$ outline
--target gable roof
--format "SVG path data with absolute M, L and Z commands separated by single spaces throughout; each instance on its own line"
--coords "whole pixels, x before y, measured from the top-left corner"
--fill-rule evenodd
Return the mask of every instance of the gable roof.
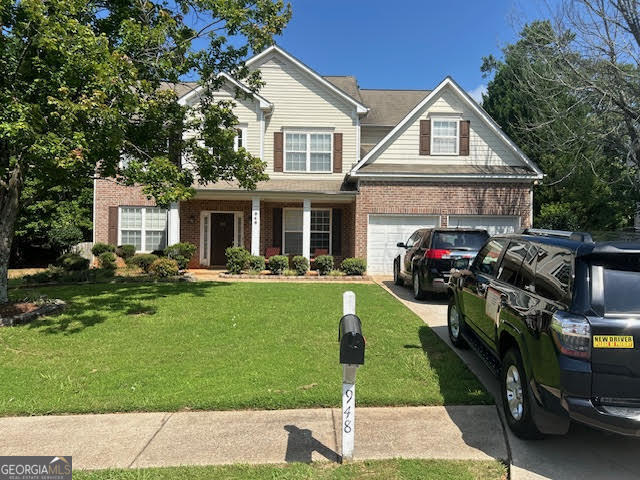
M 308 75 L 316 80 L 325 87 L 356 107 L 357 114 L 366 114 L 369 110 L 366 106 L 343 90 L 319 74 L 299 60 L 281 48 L 276 45 L 272 45 L 260 53 L 247 60 L 246 65 L 250 66 L 274 52 L 280 55 L 293 64 Z
M 268 111 L 272 109 L 273 104 L 260 95 L 254 92 L 248 87 L 226 73 L 223 72 L 217 75 L 224 78 L 233 85 L 258 101 L 262 110 Z M 188 100 L 203 90 L 201 85 L 196 84 L 196 86 L 179 98 L 179 103 L 184 105 Z
M 358 101 L 368 106 L 362 99 L 357 81 L 355 77 L 350 75 L 344 76 L 330 76 L 324 75 L 323 77 L 337 87 Z
M 423 109 L 428 102 L 434 98 L 446 87 L 451 87 L 454 91 L 487 126 L 495 134 L 534 172 L 535 178 L 542 179 L 543 174 L 536 164 L 529 159 L 501 129 L 497 123 L 491 118 L 485 110 L 481 107 L 448 75 L 438 86 L 425 97 L 376 145 L 371 149 L 351 171 L 350 175 L 356 176 L 359 169 L 365 165 L 373 156 L 384 148 L 398 132 L 406 126 L 412 119 L 416 115 Z
M 361 120 L 361 125 L 394 126 L 398 124 L 405 116 L 410 111 L 423 99 L 431 92 L 428 90 L 395 90 L 373 89 L 360 89 L 360 94 L 363 101 L 370 109 L 369 113 Z

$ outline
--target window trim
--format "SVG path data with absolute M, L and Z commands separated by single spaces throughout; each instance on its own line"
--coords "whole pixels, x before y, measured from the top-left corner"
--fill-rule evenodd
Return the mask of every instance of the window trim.
M 241 133 L 243 146 L 241 147 L 248 151 L 247 144 L 248 138 L 247 134 L 248 126 L 245 124 L 239 124 L 234 128 Z M 237 134 L 234 138 L 234 145 L 233 147 L 235 152 L 237 152 L 239 148 L 239 137 Z
M 459 156 L 460 142 L 460 119 L 457 117 L 438 116 L 434 116 L 430 118 L 431 123 L 430 148 L 430 152 L 431 156 Z M 455 137 L 451 136 L 446 136 L 438 135 L 437 138 L 444 138 L 448 139 L 455 138 L 455 152 L 451 153 L 444 153 L 440 152 L 436 153 L 434 150 L 434 140 L 436 139 L 434 123 L 435 121 L 452 122 L 456 124 L 456 133 Z
M 297 233 L 299 232 L 304 234 L 304 230 L 286 230 L 286 211 L 303 211 L 303 208 L 289 207 L 283 208 L 282 221 L 282 255 L 292 255 L 286 251 L 286 233 Z M 332 208 L 312 208 L 311 211 L 329 211 L 329 231 L 310 230 L 310 236 L 314 233 L 321 233 L 329 235 L 329 255 L 332 255 L 332 244 L 333 222 Z M 313 255 L 312 251 L 309 255 Z M 302 251 L 301 255 L 305 253 Z
M 142 218 L 141 219 L 141 226 L 140 230 L 141 234 L 141 248 L 137 253 L 149 253 L 151 250 L 146 249 L 146 231 L 160 232 L 164 231 L 166 235 L 166 242 L 167 246 L 169 242 L 168 236 L 169 224 L 169 209 L 164 209 L 160 207 L 154 206 L 124 205 L 120 205 L 118 208 L 118 230 L 117 235 L 118 245 L 122 245 L 122 209 L 127 208 L 137 208 L 141 209 Z M 146 224 L 146 210 L 149 208 L 155 208 L 166 211 L 165 212 L 166 221 L 164 230 L 152 229 L 147 229 Z M 129 230 L 136 231 L 139 229 L 126 229 Z
M 297 173 L 322 174 L 333 173 L 334 155 L 333 156 L 334 144 L 333 131 L 304 129 L 300 130 L 283 130 L 283 172 L 288 173 Z M 306 170 L 292 170 L 287 168 L 287 159 L 286 136 L 289 134 L 299 134 L 306 135 Z M 315 134 L 330 135 L 330 150 L 329 148 L 330 162 L 329 169 L 325 170 L 311 170 L 311 134 Z M 326 152 L 314 152 L 317 153 L 328 153 Z

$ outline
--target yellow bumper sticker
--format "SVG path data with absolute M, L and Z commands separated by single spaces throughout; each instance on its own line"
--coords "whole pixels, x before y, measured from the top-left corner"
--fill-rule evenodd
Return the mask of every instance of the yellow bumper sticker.
M 593 348 L 607 348 L 630 349 L 634 349 L 634 340 L 633 336 L 615 335 L 594 335 L 593 340 Z

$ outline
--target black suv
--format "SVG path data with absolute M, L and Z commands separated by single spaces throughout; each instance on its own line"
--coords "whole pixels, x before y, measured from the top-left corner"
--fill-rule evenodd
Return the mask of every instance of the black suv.
M 410 283 L 413 288 L 414 298 L 419 299 L 425 298 L 428 292 L 437 293 L 446 293 L 451 269 L 455 261 L 463 260 L 469 262 L 474 258 L 489 236 L 486 230 L 474 229 L 443 228 L 420 229 L 413 233 L 406 243 L 401 242 L 396 245 L 406 250 L 404 256 L 398 255 L 394 260 L 394 281 L 396 285 Z
M 640 237 L 611 236 L 604 241 L 594 242 L 590 234 L 529 229 L 517 234 L 494 236 L 486 243 L 468 270 L 453 270 L 450 286 L 452 292 L 448 309 L 448 324 L 451 341 L 459 348 L 471 346 L 500 377 L 502 399 L 508 424 L 514 433 L 524 438 L 535 438 L 545 434 L 565 434 L 572 419 L 594 427 L 627 435 L 640 436 Z

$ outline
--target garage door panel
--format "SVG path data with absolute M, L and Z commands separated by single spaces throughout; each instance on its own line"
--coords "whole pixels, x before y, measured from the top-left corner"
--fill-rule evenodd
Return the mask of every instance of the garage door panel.
M 448 226 L 454 228 L 479 228 L 486 229 L 491 235 L 516 232 L 520 227 L 520 218 L 515 216 L 500 216 L 466 215 L 453 215 L 448 217 Z
M 393 259 L 404 250 L 395 246 L 399 242 L 405 242 L 414 231 L 420 228 L 436 227 L 440 225 L 440 216 L 402 215 L 369 215 L 367 259 L 369 273 L 384 274 L 391 274 L 393 270 Z

